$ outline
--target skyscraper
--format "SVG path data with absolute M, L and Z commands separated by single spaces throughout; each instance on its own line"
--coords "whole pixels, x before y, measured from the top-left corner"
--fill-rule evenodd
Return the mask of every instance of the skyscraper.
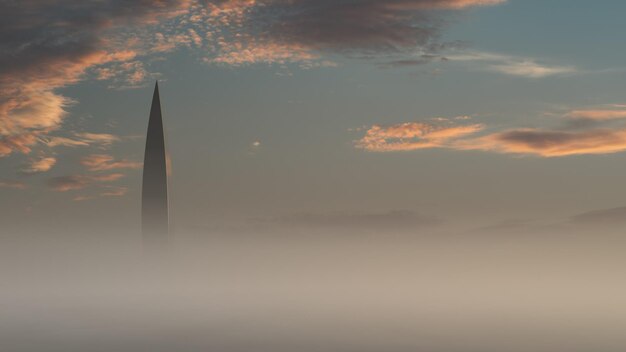
M 144 158 L 142 192 L 142 233 L 144 245 L 149 247 L 163 245 L 168 241 L 169 227 L 168 194 L 166 149 L 160 101 L 158 83 L 158 81 L 155 86 L 149 120 Z

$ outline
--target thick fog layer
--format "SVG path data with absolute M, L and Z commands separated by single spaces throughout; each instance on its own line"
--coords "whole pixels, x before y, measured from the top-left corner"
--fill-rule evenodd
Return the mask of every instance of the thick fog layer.
M 624 351 L 626 315 L 624 274 L 626 239 L 618 233 L 593 231 L 519 230 L 514 233 L 488 230 L 482 232 L 400 231 L 349 231 L 330 228 L 319 230 L 242 231 L 238 233 L 195 232 L 177 233 L 166 254 L 142 253 L 138 233 L 99 233 L 7 235 L 2 238 L 0 261 L 0 351 L 36 352 L 245 351 L 266 352 L 327 351 L 495 351 Z

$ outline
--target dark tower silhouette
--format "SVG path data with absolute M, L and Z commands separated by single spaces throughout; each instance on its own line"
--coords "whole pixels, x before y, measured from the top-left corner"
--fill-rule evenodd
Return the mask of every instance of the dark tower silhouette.
M 166 150 L 162 116 L 158 86 L 158 81 L 155 86 L 149 120 L 144 158 L 142 192 L 142 233 L 144 246 L 149 247 L 158 247 L 166 244 L 168 239 L 169 229 L 168 196 Z

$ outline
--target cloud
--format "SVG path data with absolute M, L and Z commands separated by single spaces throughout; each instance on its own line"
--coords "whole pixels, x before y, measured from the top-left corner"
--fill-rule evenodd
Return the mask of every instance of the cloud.
M 626 112 L 622 106 L 616 105 L 608 108 L 587 108 L 570 110 L 561 116 L 562 125 L 551 128 L 515 128 L 497 132 L 476 138 L 457 141 L 453 147 L 459 149 L 492 151 L 500 153 L 523 154 L 545 157 L 559 157 L 577 155 L 609 154 L 626 151 L 626 124 L 619 120 L 626 119 Z
M 364 137 L 354 143 L 357 148 L 373 152 L 383 152 L 406 151 L 435 148 L 447 148 L 451 147 L 451 143 L 457 139 L 476 133 L 482 130 L 484 126 L 480 124 L 462 125 L 436 125 L 431 123 L 417 122 L 409 122 L 388 126 L 374 125 L 368 129 Z
M 376 124 L 369 127 L 358 128 L 354 131 L 366 131 L 362 138 L 354 142 L 356 148 L 374 152 L 389 152 L 410 151 L 423 149 L 444 148 L 455 150 L 476 150 L 506 154 L 532 155 L 543 157 L 562 157 L 576 155 L 595 155 L 616 153 L 626 151 L 626 122 L 620 120 L 626 119 L 626 112 L 623 105 L 611 105 L 610 108 L 598 109 L 576 109 L 560 114 L 561 124 L 552 128 L 513 128 L 487 133 L 487 126 L 480 124 L 465 124 L 472 116 L 460 116 L 452 119 L 440 117 L 431 118 L 429 122 L 410 122 L 386 126 Z
M 612 129 L 593 129 L 577 131 L 530 129 L 519 129 L 509 130 L 492 134 L 471 140 L 460 141 L 453 146 L 458 149 L 469 150 L 478 150 L 493 151 L 501 153 L 526 154 L 547 157 L 559 157 L 575 155 L 596 154 L 607 154 L 619 152 L 626 150 L 626 128 L 616 130 Z
M 279 64 L 308 62 L 311 63 L 321 57 L 317 54 L 313 53 L 306 47 L 300 45 L 271 43 L 259 43 L 251 40 L 244 45 L 239 43 L 223 43 L 218 57 L 205 59 L 206 62 L 236 66 L 240 66 L 257 63 L 274 64 Z
M 89 180 L 87 177 L 79 175 L 73 175 L 71 176 L 62 176 L 53 178 L 48 181 L 48 186 L 54 190 L 60 192 L 64 192 L 72 190 L 77 190 L 85 188 L 89 184 Z
M 12 153 L 17 150 L 23 153 L 30 153 L 32 145 L 36 143 L 38 139 L 38 133 L 22 133 L 20 134 L 16 134 L 0 138 L 0 157 L 6 156 Z
M 24 0 L 20 1 L 4 1 L 0 3 L 0 157 L 16 152 L 27 153 L 52 131 L 59 130 L 67 114 L 67 108 L 74 101 L 57 93 L 57 89 L 80 82 L 92 68 L 114 63 L 124 63 L 137 57 L 143 49 L 125 45 L 123 28 L 153 25 L 160 19 L 181 15 L 189 6 L 190 0 L 144 0 L 128 2 L 108 1 L 87 2 L 80 0 L 54 0 L 46 1 Z M 130 81 L 137 81 L 140 77 L 136 69 Z
M 12 180 L 0 180 L 0 188 L 7 188 L 18 189 L 22 190 L 28 188 L 28 187 L 24 182 Z
M 107 186 L 105 192 L 100 193 L 100 196 L 107 197 L 118 197 L 126 195 L 128 191 L 128 187 L 119 187 Z
M 577 119 L 583 119 L 599 121 L 613 120 L 622 119 L 626 119 L 626 109 L 621 108 L 619 109 L 604 109 L 582 110 L 576 110 L 570 111 L 566 116 Z
M 38 147 L 108 145 L 117 139 L 99 139 L 92 135 L 58 136 L 74 100 L 59 93 L 60 89 L 77 83 L 87 78 L 110 81 L 112 85 L 125 88 L 140 87 L 151 75 L 145 59 L 149 56 L 169 52 L 181 47 L 204 50 L 206 62 L 234 66 L 256 63 L 280 64 L 296 63 L 305 68 L 337 65 L 325 56 L 346 55 L 353 57 L 395 57 L 420 52 L 423 57 L 440 57 L 439 52 L 450 44 L 439 42 L 446 12 L 481 6 L 490 6 L 506 2 L 502 0 L 362 0 L 142 0 L 127 2 L 112 0 L 91 1 L 75 0 L 23 1 L 0 1 L 0 157 L 16 153 L 28 154 Z
M 54 157 L 44 157 L 38 159 L 30 160 L 29 164 L 22 168 L 20 172 L 24 174 L 33 174 L 46 172 L 56 165 L 57 159 Z
M 137 169 L 141 168 L 143 164 L 139 162 L 135 162 L 126 160 L 115 160 L 112 156 L 104 154 L 92 154 L 81 159 L 81 164 L 86 167 L 90 171 L 102 171 L 118 169 Z
M 49 147 L 56 147 L 60 146 L 71 147 L 88 146 L 93 145 L 108 146 L 115 142 L 120 141 L 120 137 L 111 134 L 101 133 L 75 133 L 73 137 L 64 137 L 54 136 L 46 138 L 42 138 L 43 143 Z
M 377 55 L 403 54 L 421 51 L 428 53 L 437 52 L 443 45 L 439 42 L 442 26 L 441 13 L 433 10 L 459 10 L 471 7 L 501 4 L 504 0 L 368 0 L 361 1 L 343 0 L 259 0 L 255 1 L 237 0 L 208 1 L 211 9 L 209 13 L 217 25 L 217 57 L 208 61 L 240 65 L 259 62 L 278 63 L 315 60 L 322 54 L 345 54 L 366 56 Z
M 91 200 L 97 199 L 99 197 L 120 197 L 126 195 L 128 192 L 128 187 L 112 186 L 105 186 L 103 191 L 96 195 L 79 195 L 75 196 L 72 200 L 78 202 L 86 201 Z
M 111 81 L 113 84 L 109 87 L 120 88 L 136 88 L 143 87 L 147 79 L 151 74 L 146 70 L 145 65 L 140 61 L 137 60 L 131 61 L 117 63 L 96 69 L 96 79 Z
M 80 196 L 75 196 L 73 199 L 73 201 L 79 202 L 84 201 L 91 200 L 95 198 L 91 196 L 78 195 Z
M 547 66 L 531 61 L 526 61 L 524 62 L 514 62 L 503 64 L 494 64 L 487 67 L 491 70 L 509 75 L 533 78 L 541 78 L 551 76 L 576 73 L 578 71 L 572 66 Z
M 460 54 L 446 55 L 445 58 L 452 62 L 465 62 L 473 65 L 478 69 L 515 76 L 530 78 L 542 78 L 552 76 L 574 74 L 580 71 L 576 67 L 569 65 L 561 65 L 541 63 L 538 59 L 484 52 L 468 51 Z
M 112 173 L 114 174 L 98 175 L 72 175 L 55 177 L 48 180 L 48 186 L 55 191 L 60 192 L 64 192 L 83 189 L 97 182 L 111 182 L 116 181 L 124 177 L 126 175 L 119 173 Z

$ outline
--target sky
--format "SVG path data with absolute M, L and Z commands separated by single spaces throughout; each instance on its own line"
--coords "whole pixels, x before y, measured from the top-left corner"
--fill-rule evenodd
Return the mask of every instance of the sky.
M 159 80 L 171 166 L 170 193 L 173 226 L 210 230 L 300 225 L 305 226 L 457 226 L 464 229 L 525 224 L 555 225 L 591 218 L 621 219 L 626 197 L 621 181 L 626 174 L 626 73 L 622 14 L 626 6 L 622 1 L 508 0 L 294 0 L 144 0 L 131 3 L 121 1 L 27 0 L 0 3 L 0 205 L 3 224 L 9 229 L 39 228 L 48 230 L 81 227 L 138 229 L 141 170 L 149 109 L 154 81 Z
M 0 335 L 0 351 L 289 351 L 624 351 L 626 318 L 624 273 L 626 210 L 626 63 L 624 0 L 0 0 Z M 170 164 L 171 244 L 162 258 L 143 248 L 141 238 L 141 172 L 154 82 L 158 81 Z

